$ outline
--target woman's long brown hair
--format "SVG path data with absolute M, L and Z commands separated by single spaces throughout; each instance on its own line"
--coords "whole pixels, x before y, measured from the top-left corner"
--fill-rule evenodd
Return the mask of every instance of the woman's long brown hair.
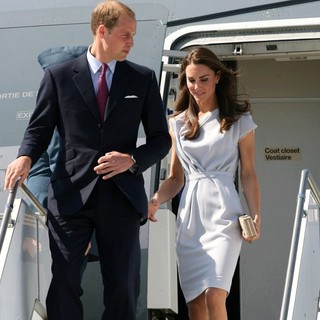
M 236 79 L 238 74 L 225 66 L 212 51 L 204 47 L 199 47 L 189 52 L 189 54 L 182 60 L 179 78 L 179 88 L 180 92 L 175 105 L 175 115 L 179 114 L 186 110 L 186 124 L 189 129 L 185 135 L 185 138 L 192 140 L 197 138 L 199 134 L 199 126 L 198 119 L 199 107 L 192 95 L 190 93 L 187 87 L 186 72 L 186 67 L 191 64 L 204 64 L 216 73 L 220 74 L 219 82 L 216 86 L 216 92 L 220 117 L 220 132 L 228 131 L 233 123 L 238 120 L 242 113 L 250 111 L 250 104 L 248 100 L 239 100 L 239 97 L 237 93 L 237 84 Z

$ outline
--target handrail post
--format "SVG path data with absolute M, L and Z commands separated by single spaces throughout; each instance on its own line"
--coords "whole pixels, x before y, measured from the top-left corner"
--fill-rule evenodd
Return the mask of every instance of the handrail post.
M 13 204 L 15 199 L 18 187 L 19 180 L 17 180 L 13 188 L 9 190 L 9 194 L 5 209 L 5 210 L 2 221 L 0 231 L 0 255 L 1 253 L 6 233 L 6 230 L 9 224 L 11 217 L 11 213 L 13 208 Z
M 285 284 L 283 300 L 281 309 L 280 320 L 287 320 L 290 300 L 290 293 L 292 289 L 292 285 L 294 273 L 295 262 L 297 254 L 297 249 L 299 240 L 302 217 L 306 193 L 306 187 L 308 179 L 309 170 L 305 169 L 301 171 L 301 176 L 299 190 L 296 209 L 294 226 L 292 239 L 290 252 L 288 265 L 288 269 Z

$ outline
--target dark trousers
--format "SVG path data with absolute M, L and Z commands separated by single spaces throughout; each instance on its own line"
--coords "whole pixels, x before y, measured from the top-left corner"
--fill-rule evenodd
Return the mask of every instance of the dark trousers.
M 99 180 L 89 199 L 80 212 L 70 216 L 56 216 L 51 213 L 48 214 L 48 220 L 50 247 L 53 261 L 52 270 L 53 277 L 49 289 L 46 302 L 47 308 L 48 320 L 83 320 L 83 308 L 80 298 L 83 293 L 81 286 L 81 270 L 84 260 L 84 255 L 92 234 L 95 230 L 104 287 L 104 294 L 103 298 L 105 310 L 102 316 L 102 320 L 135 320 L 136 308 L 140 285 L 140 258 L 141 258 L 139 237 L 140 223 L 140 216 L 112 181 Z

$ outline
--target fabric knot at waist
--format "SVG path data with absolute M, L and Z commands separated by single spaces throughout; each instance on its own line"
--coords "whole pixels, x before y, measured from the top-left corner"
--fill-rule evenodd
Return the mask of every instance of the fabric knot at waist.
M 196 180 L 207 179 L 212 179 L 222 177 L 229 177 L 233 179 L 233 175 L 234 176 L 232 172 L 214 171 L 206 171 L 204 172 L 198 172 L 190 173 L 186 175 L 186 181 Z

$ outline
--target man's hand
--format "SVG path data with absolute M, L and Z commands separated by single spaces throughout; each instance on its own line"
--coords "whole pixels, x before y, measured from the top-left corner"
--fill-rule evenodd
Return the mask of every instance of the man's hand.
M 129 154 L 121 153 L 116 151 L 112 151 L 107 153 L 103 156 L 98 159 L 98 164 L 95 168 L 94 166 L 94 171 L 99 175 L 101 175 L 104 180 L 108 179 L 118 174 L 126 171 L 134 165 L 134 162 Z
M 19 185 L 20 187 L 24 181 L 27 177 L 29 173 L 31 166 L 32 161 L 30 157 L 26 156 L 22 156 L 12 161 L 7 168 L 5 178 L 4 190 L 9 189 L 13 189 L 16 181 L 20 178 Z

